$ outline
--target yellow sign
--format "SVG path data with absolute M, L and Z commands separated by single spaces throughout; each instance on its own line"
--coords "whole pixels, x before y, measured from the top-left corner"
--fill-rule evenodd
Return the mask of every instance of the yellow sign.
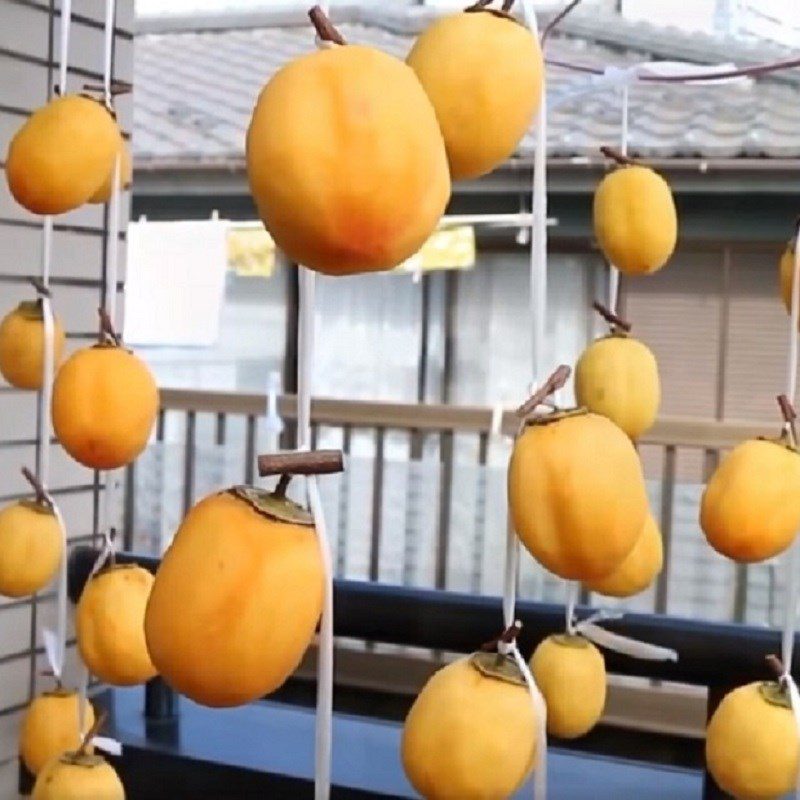
M 397 269 L 409 272 L 420 272 L 444 269 L 467 269 L 474 266 L 476 258 L 476 249 L 474 228 L 470 226 L 459 226 L 436 230 L 416 254 L 401 264 Z
M 244 226 L 240 227 L 232 226 L 227 232 L 228 269 L 235 271 L 239 276 L 269 278 L 275 270 L 276 258 L 276 249 L 273 239 L 263 227 Z
M 397 267 L 397 271 L 418 272 L 446 269 L 467 269 L 474 266 L 476 259 L 475 233 L 472 226 L 458 226 L 435 231 L 418 252 Z M 232 225 L 227 235 L 228 267 L 240 276 L 269 278 L 275 272 L 276 260 L 276 249 L 274 241 L 263 227 Z

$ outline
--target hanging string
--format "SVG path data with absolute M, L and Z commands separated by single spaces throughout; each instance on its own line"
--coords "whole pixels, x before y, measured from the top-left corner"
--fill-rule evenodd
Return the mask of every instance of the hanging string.
M 799 740 L 800 738 L 800 695 L 795 681 L 791 674 L 793 659 L 798 603 L 800 596 L 800 538 L 796 538 L 785 558 L 785 577 L 786 593 L 782 636 L 781 659 L 785 673 L 780 676 L 781 683 L 787 689 L 796 724 Z M 785 393 L 791 405 L 795 406 L 798 365 L 798 326 L 800 322 L 800 226 L 798 226 L 794 244 L 794 258 L 789 337 Z M 797 446 L 791 422 L 787 421 L 785 425 L 786 433 L 793 445 Z M 800 799 L 800 770 L 798 770 L 795 796 Z
M 629 84 L 625 83 L 620 87 L 621 101 L 621 114 L 620 151 L 623 156 L 627 156 L 628 152 L 629 126 Z M 613 264 L 609 263 L 608 307 L 612 313 L 617 313 L 619 291 L 620 275 L 618 270 Z

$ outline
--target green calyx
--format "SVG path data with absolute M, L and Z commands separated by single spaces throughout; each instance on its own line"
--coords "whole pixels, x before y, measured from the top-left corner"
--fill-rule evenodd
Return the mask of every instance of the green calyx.
M 470 665 L 485 677 L 498 680 L 515 685 L 525 687 L 526 683 L 523 675 L 514 658 L 509 655 L 505 655 L 495 652 L 477 651 L 470 656 Z
M 777 682 L 772 681 L 760 683 L 758 688 L 761 696 L 764 700 L 772 705 L 781 707 L 786 709 L 791 710 L 791 702 L 787 691 Z
M 311 513 L 284 495 L 275 492 L 271 492 L 255 487 L 243 485 L 238 485 L 227 490 L 229 494 L 246 503 L 256 512 L 272 520 L 293 524 L 313 527 L 314 521 Z
M 43 307 L 42 301 L 38 299 L 34 300 L 21 301 L 16 308 L 16 313 L 25 320 L 42 322 L 44 318 Z
M 36 513 L 52 516 L 55 515 L 51 506 L 46 502 L 33 499 L 24 499 L 19 501 L 19 505 L 26 509 Z

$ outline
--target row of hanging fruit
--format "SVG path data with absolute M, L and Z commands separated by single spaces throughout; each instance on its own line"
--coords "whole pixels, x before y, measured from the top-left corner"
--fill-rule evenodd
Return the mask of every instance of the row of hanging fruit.
M 288 63 L 267 83 L 256 104 L 247 136 L 247 169 L 251 192 L 266 227 L 290 259 L 331 276 L 390 269 L 413 254 L 437 226 L 450 197 L 451 181 L 487 174 L 512 154 L 537 113 L 542 92 L 543 56 L 536 38 L 508 12 L 483 2 L 431 24 L 416 42 L 405 63 L 370 47 L 347 44 L 318 7 L 310 13 L 323 47 Z M 129 687 L 159 674 L 184 695 L 213 708 L 245 704 L 279 688 L 298 665 L 321 615 L 324 575 L 311 514 L 285 495 L 291 474 L 341 468 L 315 453 L 265 463 L 263 471 L 282 475 L 273 492 L 240 485 L 204 498 L 189 511 L 154 577 L 138 567 L 110 562 L 88 580 L 75 612 L 78 649 L 89 670 L 105 683 Z M 661 397 L 656 359 L 615 310 L 597 306 L 611 332 L 588 347 L 577 363 L 575 387 L 579 408 L 541 411 L 542 403 L 568 376 L 561 369 L 533 402 L 524 404 L 508 472 L 509 507 L 514 526 L 527 550 L 545 569 L 606 596 L 629 597 L 648 587 L 662 568 L 662 540 L 649 506 L 635 441 L 653 425 Z M 501 652 L 484 652 L 456 661 L 437 672 L 420 693 L 406 720 L 402 743 L 403 765 L 412 784 L 427 798 L 503 798 L 514 793 L 536 764 L 537 726 L 520 669 Z M 56 437 L 69 455 L 88 468 L 107 470 L 129 465 L 147 444 L 158 409 L 157 385 L 144 363 L 127 350 L 105 316 L 102 341 L 61 361 L 65 335 L 58 324 L 53 339 L 56 372 L 51 411 Z M 130 178 L 129 158 L 114 117 L 105 105 L 89 97 L 67 95 L 35 112 L 11 141 L 5 172 L 14 198 L 34 214 L 57 214 L 110 197 L 116 158 L 121 157 L 123 184 Z M 704 494 L 700 524 L 713 547 L 737 560 L 760 560 L 786 549 L 800 524 L 800 473 L 793 441 L 745 442 L 723 461 Z M 89 704 L 80 715 L 78 694 L 59 685 L 33 700 L 24 718 L 20 755 L 37 780 L 34 798 L 124 797 L 114 771 L 90 752 L 94 713 Z M 628 277 L 649 274 L 665 266 L 677 243 L 677 216 L 669 186 L 642 163 L 620 163 L 599 184 L 594 203 L 595 234 L 606 259 Z M 589 732 L 603 712 L 607 684 L 603 656 L 590 641 L 570 631 L 540 642 L 529 663 L 546 701 L 549 734 L 571 739 Z M 739 797 L 774 797 L 793 783 L 797 768 L 796 734 L 777 743 L 742 720 L 734 692 L 709 725 L 708 764 L 720 784 Z M 0 592 L 14 598 L 34 593 L 50 583 L 62 555 L 56 519 L 45 492 L 0 511 Z M 44 336 L 41 302 L 27 302 L 0 323 L 0 370 L 10 384 L 29 391 L 42 388 Z M 761 696 L 769 703 L 769 731 L 785 731 L 791 719 L 782 690 L 745 688 L 750 710 Z M 743 767 L 730 765 L 743 724 L 755 753 Z

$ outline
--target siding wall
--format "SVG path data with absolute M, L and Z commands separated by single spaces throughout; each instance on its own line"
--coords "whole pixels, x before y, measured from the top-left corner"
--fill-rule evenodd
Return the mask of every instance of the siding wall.
M 5 0 L 0 5 L 0 159 L 4 159 L 9 139 L 27 115 L 46 101 L 58 71 L 59 3 L 42 0 Z M 107 215 L 104 206 L 90 206 L 56 218 L 53 246 L 52 285 L 55 312 L 60 316 L 68 335 L 68 352 L 88 343 L 97 335 L 97 307 L 102 296 Z M 46 592 L 36 603 L 0 601 L 0 799 L 15 797 L 17 731 L 21 712 L 33 686 L 44 688 L 52 680 L 38 675 L 43 666 L 41 653 L 30 655 L 31 642 L 40 645 L 40 627 L 54 615 L 52 595 Z M 40 273 L 41 219 L 20 208 L 10 197 L 4 177 L 0 179 L 0 315 L 4 315 L 21 299 L 33 297 L 27 279 Z M 9 388 L 0 382 L 0 503 L 17 499 L 26 488 L 19 472 L 21 465 L 35 465 L 37 396 Z M 90 538 L 96 530 L 95 474 L 73 463 L 58 446 L 53 446 L 51 487 L 63 512 L 72 542 Z M 79 91 L 85 82 L 96 83 L 102 79 L 104 3 L 99 0 L 73 0 L 68 91 Z M 133 0 L 118 0 L 114 60 L 114 78 L 131 81 L 133 70 Z M 132 102 L 130 95 L 118 99 L 117 114 L 126 133 L 131 132 Z M 130 199 L 125 197 L 122 217 L 126 219 Z M 120 280 L 124 277 L 124 253 L 122 254 Z

